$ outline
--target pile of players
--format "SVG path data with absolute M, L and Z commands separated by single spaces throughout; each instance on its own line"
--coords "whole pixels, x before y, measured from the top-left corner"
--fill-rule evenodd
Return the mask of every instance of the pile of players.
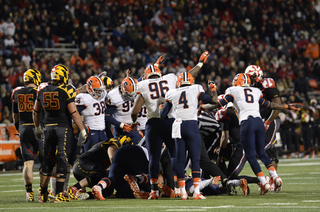
M 112 80 L 103 74 L 90 77 L 87 81 L 86 86 L 78 89 L 74 88 L 70 82 L 68 68 L 61 64 L 54 66 L 51 71 L 51 82 L 41 83 L 41 73 L 33 68 L 24 73 L 25 86 L 15 88 L 12 94 L 14 122 L 20 136 L 21 150 L 24 162 L 23 174 L 26 188 L 26 201 L 34 201 L 32 169 L 35 155 L 39 156 L 41 162 L 40 177 L 39 202 L 48 202 L 52 198 L 54 202 L 68 202 L 74 200 L 92 198 L 103 200 L 116 192 L 116 197 L 151 199 L 157 199 L 161 196 L 176 197 L 186 200 L 190 195 L 195 199 L 205 199 L 204 195 L 216 195 L 224 193 L 231 195 L 237 195 L 235 187 L 240 186 L 246 196 L 250 191 L 247 183 L 257 183 L 260 187 L 260 194 L 265 195 L 269 190 L 280 191 L 283 183 L 276 171 L 277 160 L 272 147 L 278 125 L 278 114 L 281 109 L 297 110 L 296 105 L 284 105 L 280 102 L 273 79 L 262 79 L 262 70 L 257 65 L 249 66 L 244 73 L 236 75 L 233 81 L 233 86 L 227 89 L 224 95 L 218 98 L 214 82 L 207 82 L 211 95 L 205 94 L 201 85 L 194 84 L 193 76 L 197 75 L 209 56 L 209 52 L 204 52 L 199 59 L 199 63 L 192 69 L 177 76 L 173 74 L 162 75 L 160 68 L 163 66 L 164 56 L 159 57 L 155 64 L 148 66 L 139 80 L 130 77 L 130 70 L 119 86 L 112 88 Z M 239 176 L 246 160 L 251 164 L 255 177 Z M 257 154 L 270 173 L 270 177 L 264 176 L 256 159 Z M 70 175 L 70 166 L 73 166 L 73 173 L 78 182 L 69 188 L 68 183 Z M 77 145 L 84 145 L 84 153 L 75 159 Z M 73 124 L 79 129 L 79 141 L 75 140 L 73 134 Z M 186 171 L 190 166 L 192 177 L 185 178 Z M 259 105 L 263 107 L 266 114 L 261 117 Z M 92 188 L 92 192 L 86 192 L 86 187 Z M 47 189 L 51 177 L 51 190 Z M 223 163 L 229 159 L 228 167 Z M 211 111 L 215 109 L 215 118 Z M 217 164 L 213 163 L 213 159 L 217 159 Z

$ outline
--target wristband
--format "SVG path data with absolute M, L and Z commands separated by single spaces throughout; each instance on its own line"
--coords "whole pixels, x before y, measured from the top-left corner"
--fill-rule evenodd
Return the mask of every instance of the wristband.
M 159 64 L 157 63 L 155 63 L 154 66 L 159 67 Z
M 201 68 L 203 66 L 203 62 L 200 62 L 196 65 L 199 66 Z
M 86 138 L 85 137 L 87 134 L 85 129 L 84 129 L 80 131 L 80 135 L 81 133 L 82 138 Z
M 123 123 L 121 123 L 119 127 L 122 128 L 123 128 L 125 124 Z

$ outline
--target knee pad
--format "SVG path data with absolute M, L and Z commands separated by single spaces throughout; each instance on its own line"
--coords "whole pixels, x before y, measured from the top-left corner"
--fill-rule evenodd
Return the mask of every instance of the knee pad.
M 89 187 L 91 188 L 99 182 L 103 176 L 99 173 L 98 174 L 94 174 L 86 177 Z
M 50 176 L 52 175 L 52 171 L 55 165 L 54 163 L 51 163 L 47 161 L 44 161 L 41 165 L 41 169 L 40 173 L 45 176 Z
M 66 178 L 67 171 L 67 167 L 59 167 L 57 166 L 56 174 L 56 178 Z

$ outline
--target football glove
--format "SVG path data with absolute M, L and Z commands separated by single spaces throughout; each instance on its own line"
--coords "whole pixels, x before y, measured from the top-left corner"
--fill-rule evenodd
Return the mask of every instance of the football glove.
M 208 85 L 209 89 L 213 92 L 214 91 L 216 91 L 216 86 L 214 81 L 212 81 L 208 80 Z
M 123 129 L 123 130 L 127 132 L 131 132 L 132 130 L 132 126 L 128 124 L 124 123 L 121 123 L 119 127 Z
M 86 131 L 87 129 L 85 126 L 85 129 L 81 130 L 80 133 L 79 138 L 80 136 L 82 140 L 82 144 L 84 144 L 88 142 L 88 135 Z
M 203 63 L 201 64 L 206 63 L 207 59 L 209 56 L 210 55 L 208 51 L 204 51 L 206 52 L 203 52 L 199 59 L 199 63 Z
M 292 103 L 287 105 L 286 103 L 285 107 L 286 109 L 291 110 L 300 110 L 302 106 L 302 104 L 300 103 Z
M 43 131 L 40 126 L 39 127 L 35 127 L 35 134 L 36 138 L 38 141 L 42 141 L 42 135 L 44 134 Z
M 134 121 L 131 125 L 131 130 L 137 130 L 137 126 L 140 126 L 140 123 L 139 122 L 135 122 L 134 124 Z
M 118 149 L 125 145 L 133 145 L 131 138 L 126 136 L 121 136 L 119 137 L 118 138 L 118 139 L 113 138 L 109 139 L 109 141 L 108 142 L 116 146 Z
M 266 132 L 270 125 L 270 123 L 267 119 L 264 123 L 265 131 Z
M 160 67 L 160 65 L 164 63 L 165 59 L 164 55 L 161 55 L 157 60 L 155 64 L 154 65 L 158 67 Z

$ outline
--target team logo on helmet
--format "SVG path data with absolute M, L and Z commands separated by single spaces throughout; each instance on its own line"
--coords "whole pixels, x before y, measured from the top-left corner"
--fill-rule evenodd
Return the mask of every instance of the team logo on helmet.
M 247 67 L 244 73 L 248 75 L 250 77 L 252 77 L 255 82 L 260 82 L 262 78 L 263 74 L 263 72 L 261 68 L 259 66 L 255 65 L 251 65 Z
M 232 84 L 233 86 L 248 87 L 250 86 L 251 82 L 250 78 L 245 74 L 241 73 L 240 73 L 236 75 L 233 80 Z
M 41 74 L 38 70 L 34 69 L 29 69 L 24 73 L 23 77 L 24 83 L 34 83 L 37 87 L 41 82 Z
M 86 83 L 86 88 L 90 95 L 94 97 L 95 98 L 99 98 L 104 95 L 105 89 L 105 87 L 102 80 L 99 77 L 93 76 L 89 78 L 88 79 Z
M 68 84 L 69 76 L 69 71 L 67 67 L 61 64 L 54 66 L 51 71 L 51 79 L 52 81 L 56 81 L 61 82 L 65 84 Z
M 127 100 L 131 101 L 134 100 L 135 96 L 136 96 L 136 92 L 137 82 L 134 78 L 130 77 L 126 77 L 122 82 L 120 86 L 121 92 L 124 99 Z

